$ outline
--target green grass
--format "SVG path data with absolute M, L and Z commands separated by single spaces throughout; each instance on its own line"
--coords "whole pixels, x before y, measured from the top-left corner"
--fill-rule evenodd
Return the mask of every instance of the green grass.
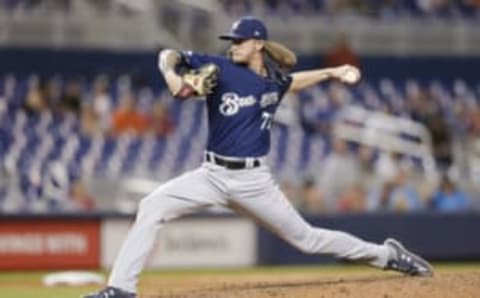
M 263 267 L 232 269 L 200 269 L 178 270 L 146 271 L 141 278 L 154 279 L 161 279 L 190 278 L 200 275 L 223 276 L 227 275 L 232 276 L 236 275 L 261 274 L 291 274 L 296 273 L 322 275 L 327 276 L 331 274 L 366 274 L 377 271 L 368 267 L 357 265 L 331 265 L 327 266 L 299 266 L 277 267 Z M 43 271 L 37 271 L 33 272 L 0 272 L 0 298 L 62 298 L 79 297 L 83 294 L 88 293 L 98 288 L 97 286 L 65 287 L 66 286 L 52 287 L 46 287 L 42 286 L 42 277 L 49 272 Z M 442 263 L 433 265 L 438 272 L 480 271 L 480 263 Z M 108 272 L 102 271 L 98 271 L 106 276 Z
M 93 290 L 93 288 L 69 288 L 63 287 L 49 288 L 45 288 L 37 287 L 35 288 L 23 288 L 25 289 L 17 288 L 0 288 L 0 293 L 1 297 L 16 298 L 66 298 L 73 297 L 77 298 L 82 296 L 81 295 Z

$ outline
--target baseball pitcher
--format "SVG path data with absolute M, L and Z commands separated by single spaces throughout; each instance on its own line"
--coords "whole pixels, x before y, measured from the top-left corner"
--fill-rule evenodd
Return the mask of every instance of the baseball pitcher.
M 126 298 L 136 297 L 138 277 L 153 246 L 158 231 L 171 219 L 215 205 L 222 205 L 247 215 L 304 253 L 313 254 L 329 254 L 342 259 L 362 262 L 378 268 L 393 270 L 416 276 L 431 276 L 433 271 L 429 263 L 406 249 L 396 240 L 388 239 L 382 244 L 369 243 L 344 232 L 313 227 L 303 219 L 282 192 L 273 178 L 265 159 L 270 149 L 270 131 L 272 118 L 285 92 L 297 92 L 326 80 L 335 79 L 348 84 L 357 82 L 361 77 L 358 68 L 348 65 L 332 68 L 286 73 L 296 62 L 296 55 L 283 45 L 269 40 L 267 30 L 262 21 L 253 17 L 244 17 L 233 23 L 231 31 L 219 37 L 231 43 L 227 58 L 166 49 L 159 54 L 159 68 L 165 79 L 169 89 L 174 96 L 185 99 L 194 96 L 205 96 L 208 113 L 209 135 L 203 163 L 199 168 L 182 175 L 160 186 L 140 202 L 136 220 L 121 248 L 114 265 L 106 288 L 85 298 Z M 180 66 L 186 66 L 187 72 L 179 72 Z

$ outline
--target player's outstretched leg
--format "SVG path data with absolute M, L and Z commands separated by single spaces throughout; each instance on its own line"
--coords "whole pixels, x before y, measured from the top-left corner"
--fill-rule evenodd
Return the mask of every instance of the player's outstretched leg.
M 308 254 L 327 254 L 342 259 L 358 262 L 362 262 L 381 269 L 394 270 L 411 275 L 424 276 L 431 276 L 433 271 L 431 266 L 424 260 L 405 249 L 400 243 L 392 239 L 387 240 L 382 244 L 377 244 L 365 241 L 348 233 L 320 228 L 312 226 L 304 220 L 290 202 L 280 190 L 268 173 L 258 172 L 256 181 L 263 182 L 263 186 L 257 194 L 250 192 L 244 193 L 238 190 L 238 196 L 232 199 L 233 203 L 243 212 L 255 219 L 261 224 L 301 251 Z
M 111 272 L 107 287 L 98 292 L 84 296 L 84 298 L 135 298 L 136 287 L 139 275 L 144 266 L 146 260 L 155 242 L 158 230 L 172 217 L 175 217 L 182 212 L 195 208 L 197 205 L 187 201 L 183 201 L 161 193 L 159 193 L 155 196 L 149 195 L 141 201 L 135 222 L 131 228 L 118 254 Z
M 138 277 L 142 270 L 149 254 L 154 245 L 158 230 L 168 221 L 182 215 L 196 211 L 220 202 L 223 196 L 210 182 L 205 171 L 202 167 L 172 180 L 161 186 L 141 201 L 137 214 L 135 222 L 129 232 L 117 256 L 108 281 L 108 287 L 96 293 L 85 296 L 83 298 L 136 298 L 136 288 L 138 281 Z

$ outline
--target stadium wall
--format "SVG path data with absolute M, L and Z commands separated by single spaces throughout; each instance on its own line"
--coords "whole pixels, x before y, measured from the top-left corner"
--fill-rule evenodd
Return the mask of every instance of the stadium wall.
M 313 225 L 330 229 L 345 231 L 369 241 L 381 243 L 388 237 L 392 237 L 401 241 L 410 249 L 430 260 L 454 261 L 465 260 L 480 260 L 480 237 L 472 237 L 480 228 L 480 214 L 453 214 L 449 215 L 437 214 L 410 214 L 406 215 L 384 214 L 361 215 L 347 215 L 324 217 L 314 217 L 306 219 Z M 260 264 L 310 264 L 334 262 L 333 258 L 326 256 L 315 256 L 302 254 L 284 242 L 263 229 L 259 229 L 258 239 L 259 243 L 258 260 Z
M 4 215 L 0 220 L 0 270 L 41 269 L 76 269 L 110 267 L 133 220 L 133 216 L 96 214 L 92 215 Z M 255 226 L 250 220 L 231 215 L 213 216 L 202 215 L 189 217 L 169 224 L 162 231 L 148 263 L 148 269 L 174 268 L 241 267 L 259 265 L 319 264 L 337 262 L 333 258 L 326 256 L 302 254 L 269 232 Z M 376 214 L 374 215 L 351 215 L 307 218 L 312 224 L 326 228 L 346 231 L 370 241 L 381 242 L 388 237 L 394 237 L 400 240 L 413 250 L 431 260 L 480 260 L 480 237 L 472 237 L 480 228 L 480 214 L 464 214 L 452 215 L 430 214 L 397 215 L 389 214 Z

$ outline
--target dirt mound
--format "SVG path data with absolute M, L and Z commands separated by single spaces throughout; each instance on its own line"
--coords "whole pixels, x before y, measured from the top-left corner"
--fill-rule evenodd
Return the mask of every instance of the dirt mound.
M 157 276 L 156 280 L 148 279 L 142 283 L 142 298 L 234 298 L 278 298 L 282 297 L 297 298 L 335 298 L 340 297 L 397 298 L 412 297 L 419 298 L 423 297 L 434 298 L 438 297 L 447 298 L 480 297 L 480 272 L 476 271 L 469 272 L 439 272 L 432 278 L 416 278 L 406 277 L 393 273 L 387 273 L 381 272 L 373 274 L 367 273 L 363 274 L 341 274 L 316 277 L 311 274 L 291 274 L 274 276 L 276 274 L 228 276 L 209 276 L 205 274 L 199 274 L 198 278 L 163 279 L 159 282 Z

